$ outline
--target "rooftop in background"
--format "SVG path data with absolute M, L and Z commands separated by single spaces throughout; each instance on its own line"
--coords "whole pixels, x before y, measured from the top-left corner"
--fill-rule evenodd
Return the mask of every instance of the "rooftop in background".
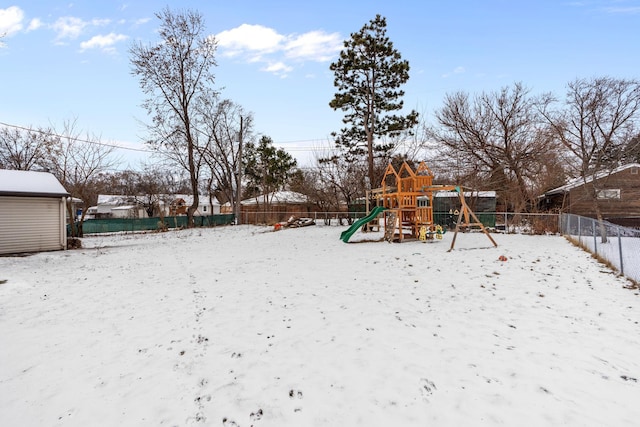
M 269 203 L 274 204 L 303 204 L 308 202 L 308 197 L 305 195 L 297 192 L 289 191 L 276 191 L 278 192 L 273 192 L 266 195 L 261 195 L 240 201 L 243 206 Z
M 628 163 L 630 164 L 623 165 L 611 170 L 600 171 L 600 172 L 588 175 L 584 181 L 582 177 L 576 178 L 570 181 L 566 184 L 562 186 L 550 190 L 544 193 L 544 195 L 548 195 L 561 194 L 573 189 L 582 185 L 586 182 L 587 183 L 591 182 L 594 178 L 597 180 L 605 178 L 611 175 L 625 170 L 631 168 L 636 168 L 640 169 L 640 163 Z

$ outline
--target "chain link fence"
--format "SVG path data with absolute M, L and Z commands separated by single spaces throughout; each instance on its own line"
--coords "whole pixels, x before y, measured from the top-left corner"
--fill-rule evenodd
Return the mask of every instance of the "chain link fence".
M 558 234 L 559 230 L 559 214 L 539 213 L 524 213 L 502 212 L 495 212 L 495 227 L 496 231 L 507 233 L 518 234 L 545 235 L 543 234 Z
M 558 234 L 559 214 L 525 213 L 499 212 L 475 212 L 479 220 L 491 231 L 508 233 L 529 234 Z M 317 225 L 337 226 L 350 225 L 355 221 L 367 215 L 365 211 L 352 211 L 348 212 L 328 211 L 324 212 L 320 211 L 302 213 L 298 211 L 251 211 L 242 213 L 241 218 L 243 224 L 252 224 L 273 225 L 278 222 L 285 222 L 292 217 L 303 217 L 313 219 Z M 433 211 L 434 222 L 448 229 L 454 228 L 458 217 L 458 212 L 442 211 Z
M 596 219 L 570 214 L 562 214 L 560 220 L 560 232 L 600 259 L 604 260 L 626 277 L 636 282 L 640 282 L 640 230 L 621 226 L 604 221 L 600 222 Z

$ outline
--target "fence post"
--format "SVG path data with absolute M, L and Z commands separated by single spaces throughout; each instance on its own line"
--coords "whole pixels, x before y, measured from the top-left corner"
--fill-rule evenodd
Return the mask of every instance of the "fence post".
M 561 235 L 565 234 L 563 228 L 564 218 L 564 214 L 559 214 L 558 217 L 558 227 L 560 234 Z
M 623 276 L 624 274 L 623 255 L 622 245 L 621 238 L 620 227 L 616 227 L 617 229 L 618 241 L 619 245 L 620 268 L 620 271 Z
M 578 240 L 581 244 L 581 218 L 583 217 L 579 216 L 578 217 Z
M 594 251 L 596 255 L 598 254 L 597 239 L 597 234 L 596 225 L 595 221 L 592 220 L 592 226 L 594 242 Z

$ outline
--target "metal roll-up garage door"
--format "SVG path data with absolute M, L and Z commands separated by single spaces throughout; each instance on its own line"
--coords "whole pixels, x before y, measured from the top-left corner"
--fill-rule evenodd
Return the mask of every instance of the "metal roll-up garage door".
M 62 217 L 64 212 L 61 198 L 0 196 L 0 254 L 47 251 L 64 249 L 65 242 L 64 233 L 64 222 Z

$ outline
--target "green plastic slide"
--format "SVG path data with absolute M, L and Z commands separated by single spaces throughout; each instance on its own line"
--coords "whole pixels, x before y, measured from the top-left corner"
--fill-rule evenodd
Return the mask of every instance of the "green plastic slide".
M 374 220 L 378 215 L 386 209 L 385 207 L 381 206 L 377 206 L 366 216 L 356 221 L 346 230 L 341 233 L 340 239 L 346 243 L 355 232 L 365 224 L 370 221 Z

